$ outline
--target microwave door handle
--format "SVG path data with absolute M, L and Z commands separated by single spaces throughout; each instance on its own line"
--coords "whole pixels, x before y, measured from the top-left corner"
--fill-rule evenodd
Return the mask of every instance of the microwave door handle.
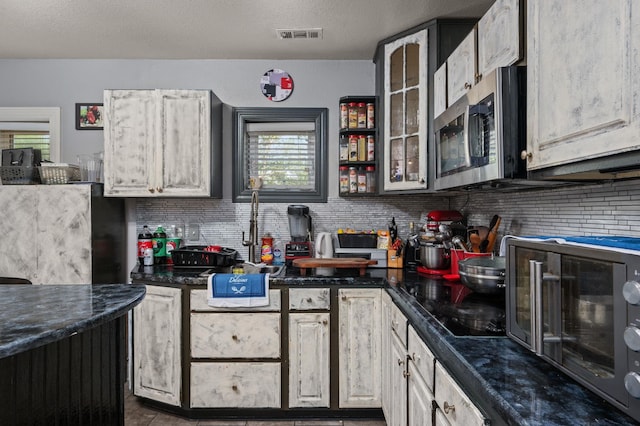
M 469 105 L 466 109 L 463 120 L 464 126 L 464 167 L 471 167 L 470 148 L 470 140 L 469 136 L 470 130 L 469 124 L 469 119 L 473 105 Z
M 542 291 L 543 276 L 542 267 L 543 263 L 535 260 L 530 260 L 530 275 L 532 310 L 532 318 L 531 322 L 532 332 L 532 349 L 537 355 L 542 355 L 544 350 L 543 310 Z

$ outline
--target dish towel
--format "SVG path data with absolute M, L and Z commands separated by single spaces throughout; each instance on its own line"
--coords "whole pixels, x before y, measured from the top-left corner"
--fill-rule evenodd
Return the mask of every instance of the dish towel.
M 269 274 L 231 274 L 215 273 L 208 277 L 207 292 L 207 302 L 209 306 L 216 307 L 256 307 L 269 305 Z

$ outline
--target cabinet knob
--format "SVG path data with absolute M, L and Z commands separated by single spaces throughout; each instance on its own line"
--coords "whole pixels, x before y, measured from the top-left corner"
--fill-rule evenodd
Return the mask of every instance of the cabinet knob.
M 453 413 L 455 410 L 455 405 L 450 405 L 446 402 L 448 401 L 444 401 L 444 405 L 443 409 L 445 413 L 445 414 L 449 414 L 449 412 Z
M 525 150 L 523 150 L 520 154 L 520 158 L 523 160 L 531 160 L 533 155 Z
M 236 341 L 238 340 L 238 336 L 236 335 L 232 335 L 232 340 Z
M 410 375 L 411 374 L 407 372 L 409 371 L 404 370 L 406 371 L 403 371 L 403 376 L 404 378 L 408 378 Z
M 347 299 L 347 297 L 343 295 L 341 299 L 342 301 L 346 301 Z
M 327 325 L 328 323 L 328 321 L 327 320 L 323 320 L 322 323 L 323 325 Z
M 236 391 L 237 393 L 238 389 L 237 385 L 232 385 L 232 389 L 235 393 Z
M 150 193 L 154 193 L 155 192 L 154 188 L 148 188 L 148 190 Z
M 397 360 L 398 364 L 398 365 L 402 365 L 404 364 L 404 360 L 400 359 Z
M 156 189 L 158 193 L 162 193 L 163 191 L 164 190 L 160 187 L 157 187 Z
M 475 80 L 477 84 L 480 80 L 482 80 L 483 75 L 480 73 L 476 73 L 475 76 Z
M 466 82 L 465 81 L 464 88 L 468 90 L 471 89 L 472 85 L 470 83 Z
M 307 298 L 306 301 L 308 303 L 312 303 L 313 299 L 312 301 L 312 298 Z

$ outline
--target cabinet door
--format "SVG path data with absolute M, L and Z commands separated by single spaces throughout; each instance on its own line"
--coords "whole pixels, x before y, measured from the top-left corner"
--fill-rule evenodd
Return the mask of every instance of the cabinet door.
M 330 407 L 330 341 L 329 337 L 330 329 L 330 313 L 291 313 L 289 317 L 289 407 Z
M 438 407 L 443 411 L 448 422 L 453 426 L 458 425 L 462 426 L 483 425 L 487 424 L 487 421 L 481 413 L 443 367 L 436 361 L 435 370 L 435 397 Z
M 432 402 L 434 398 L 431 387 L 420 373 L 414 362 L 409 358 L 407 368 L 408 374 L 407 407 L 407 424 L 410 426 L 425 426 L 432 423 Z
M 330 292 L 328 288 L 306 289 L 292 289 L 289 290 L 289 310 L 295 311 L 296 310 L 329 310 L 330 306 Z
M 488 74 L 496 68 L 509 66 L 521 59 L 521 41 L 523 37 L 521 33 L 521 19 L 520 0 L 497 0 L 479 21 L 477 26 L 478 60 L 478 73 L 480 77 Z
M 386 419 L 391 419 L 391 412 L 393 408 L 391 405 L 391 375 L 393 356 L 391 349 L 391 336 L 392 334 L 390 326 L 390 308 L 392 303 L 391 298 L 388 293 L 383 291 L 381 301 L 382 299 L 381 307 L 382 311 L 381 326 L 382 331 L 381 336 L 381 361 L 382 365 L 381 376 L 382 391 L 381 396 L 383 413 Z
M 448 105 L 451 105 L 463 96 L 475 84 L 476 76 L 476 30 L 474 29 L 463 40 L 460 44 L 451 54 L 447 60 L 447 99 Z
M 280 313 L 191 313 L 191 357 L 198 358 L 279 358 L 280 354 L 281 329 L 280 324 Z
M 40 277 L 38 273 L 37 258 L 37 227 L 34 220 L 34 214 L 37 210 L 38 186 L 8 185 L 0 185 L 0 204 L 3 208 L 0 217 L 0 226 L 2 230 L 2 238 L 0 238 L 0 270 L 3 276 L 22 278 L 28 279 L 34 283 L 39 283 Z M 55 246 L 50 249 L 55 251 Z
M 528 169 L 533 170 L 640 148 L 640 115 L 637 110 L 640 103 L 640 79 L 637 72 L 640 67 L 640 38 L 637 33 L 640 22 L 640 13 L 634 0 L 613 0 L 605 2 L 594 0 L 527 1 L 527 62 L 528 68 L 527 101 L 527 131 Z
M 448 106 L 447 99 L 447 63 L 445 62 L 442 66 L 435 71 L 434 76 L 434 88 L 433 92 L 434 98 L 434 108 L 433 117 L 436 118 L 445 111 Z
M 190 407 L 195 408 L 281 408 L 281 368 L 280 363 L 256 362 L 198 362 L 191 364 L 190 391 L 191 398 Z
M 39 187 L 37 201 L 37 256 L 39 280 L 40 284 L 83 284 L 92 283 L 92 252 L 91 229 L 91 185 L 51 185 Z
M 396 335 L 392 334 L 391 339 L 391 351 L 392 355 L 391 364 L 391 374 L 390 381 L 391 387 L 390 410 L 390 417 L 387 423 L 390 426 L 407 426 L 407 355 L 405 346 Z
M 166 196 L 209 196 L 211 191 L 211 113 L 210 109 L 211 95 L 209 91 L 179 90 L 156 90 L 159 116 L 156 122 L 159 147 L 162 154 L 162 160 L 155 163 L 155 171 L 158 177 L 159 184 L 156 190 Z
M 155 190 L 161 183 L 156 181 L 154 164 L 161 160 L 161 154 L 157 148 L 156 125 L 157 117 L 155 91 L 151 90 L 104 90 L 104 169 L 105 183 L 104 192 L 105 196 L 128 196 L 147 197 L 155 195 Z
M 381 289 L 338 289 L 339 307 L 339 408 L 355 408 L 364 407 L 377 408 L 381 406 Z
M 147 285 L 147 290 L 144 300 L 133 309 L 133 358 L 134 394 L 172 405 L 180 406 L 181 371 L 181 289 Z
M 387 44 L 384 48 L 384 162 L 383 167 L 384 191 L 423 189 L 427 188 L 427 91 L 428 55 L 427 30 L 425 29 Z

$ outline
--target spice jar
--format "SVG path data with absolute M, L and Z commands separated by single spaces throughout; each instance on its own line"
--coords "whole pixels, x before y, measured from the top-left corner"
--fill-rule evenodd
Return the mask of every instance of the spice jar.
M 363 101 L 362 103 L 358 103 L 357 110 L 357 127 L 360 128 L 366 128 L 367 126 L 367 114 L 366 105 Z
M 367 177 L 365 169 L 366 168 L 360 167 L 357 178 L 358 182 L 357 187 L 358 185 L 358 193 L 366 193 L 367 191 Z
M 356 102 L 352 102 L 348 104 L 348 128 L 357 128 L 358 124 L 358 108 Z
M 340 129 L 344 129 L 348 128 L 349 119 L 348 116 L 348 107 L 347 103 L 340 103 Z
M 356 167 L 350 167 L 349 170 L 349 193 L 357 193 L 358 191 L 357 171 Z
M 348 193 L 350 188 L 349 183 L 349 170 L 348 166 L 340 166 L 339 169 L 339 192 L 342 193 Z
M 370 134 L 367 138 L 367 156 L 366 161 L 374 161 L 375 159 L 375 144 L 374 137 Z
M 366 192 L 369 193 L 375 193 L 376 191 L 376 183 L 375 166 L 367 166 L 366 169 Z
M 366 107 L 366 111 L 367 129 L 371 129 L 375 128 L 375 112 L 374 108 L 375 108 L 373 103 L 367 103 Z
M 349 159 L 349 141 L 347 137 L 343 135 L 340 139 L 339 146 L 339 158 L 341 162 L 344 161 L 348 161 Z
M 367 139 L 365 135 L 359 135 L 358 137 L 357 160 L 360 161 L 366 161 L 367 159 Z
M 349 161 L 353 162 L 358 161 L 358 137 L 355 135 L 351 135 L 349 138 Z

